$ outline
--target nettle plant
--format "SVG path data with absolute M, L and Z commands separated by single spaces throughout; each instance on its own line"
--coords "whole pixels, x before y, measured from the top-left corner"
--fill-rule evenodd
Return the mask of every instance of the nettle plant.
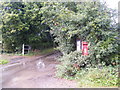
M 116 65 L 118 62 L 118 41 L 116 37 L 118 37 L 118 31 L 116 27 L 116 23 L 114 22 L 113 21 L 115 13 L 112 9 L 108 8 L 107 7 L 106 5 L 99 2 L 83 2 L 79 3 L 71 2 L 65 3 L 43 3 L 44 8 L 41 8 L 41 12 L 43 16 L 42 18 L 43 20 L 42 24 L 43 23 L 48 24 L 51 29 L 51 34 L 55 37 L 54 40 L 58 45 L 58 49 L 63 53 L 63 56 L 60 58 L 61 64 L 58 69 L 59 71 L 60 69 L 62 74 L 67 73 L 68 70 L 71 74 L 73 72 L 74 68 L 74 64 L 76 63 L 79 65 L 83 63 L 85 64 L 94 66 L 100 63 L 105 63 L 105 65 Z M 82 56 L 81 52 L 77 52 L 76 54 L 76 47 L 75 49 L 76 43 L 76 39 L 79 38 L 83 41 L 85 41 L 89 42 L 89 55 L 87 56 Z M 72 8 L 69 7 L 74 7 Z

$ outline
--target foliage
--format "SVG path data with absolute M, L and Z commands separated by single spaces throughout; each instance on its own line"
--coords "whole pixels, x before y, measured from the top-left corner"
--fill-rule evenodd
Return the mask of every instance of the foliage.
M 118 64 L 118 56 L 119 58 L 118 52 L 119 54 L 118 47 L 118 39 L 115 37 L 118 37 L 118 29 L 116 28 L 117 24 L 112 20 L 116 13 L 112 9 L 108 8 L 105 4 L 103 4 L 100 2 L 83 2 L 79 3 L 71 2 L 71 4 L 67 5 L 64 3 L 44 3 L 43 7 L 41 8 L 41 12 L 43 15 L 42 20 L 43 18 L 43 23 L 48 24 L 51 29 L 51 34 L 53 34 L 56 43 L 57 41 L 58 45 L 58 49 L 63 53 L 63 57 L 61 58 L 63 61 L 60 67 L 61 67 L 62 72 L 64 72 L 65 74 L 66 67 L 72 70 L 73 72 L 73 66 L 71 69 L 71 61 L 75 58 L 82 58 L 80 59 L 78 59 L 77 62 L 78 63 L 82 60 L 84 61 L 84 64 L 86 62 L 81 54 L 78 56 L 74 56 L 76 55 L 71 56 L 71 52 L 75 51 L 76 47 L 76 39 L 79 38 L 83 41 L 85 41 L 89 42 L 89 55 L 86 57 L 88 61 L 89 60 L 92 65 L 96 65 L 100 63 L 105 63 L 105 65 L 109 65 Z M 73 6 L 74 3 L 74 9 L 69 9 L 71 8 L 68 8 Z M 73 58 L 68 58 L 71 57 Z
M 56 50 L 53 48 L 46 48 L 48 49 L 38 50 L 31 51 L 27 54 L 25 55 L 29 56 L 33 56 L 40 55 L 44 55 L 49 54 L 54 52 Z
M 60 60 L 61 64 L 57 66 L 57 70 L 56 75 L 59 77 L 69 76 L 73 76 L 80 70 L 82 69 L 80 68 L 83 68 L 87 66 L 88 67 L 90 67 L 92 65 L 89 63 L 93 62 L 89 60 L 89 56 L 81 56 L 81 52 L 74 51 L 76 52 L 72 52 L 69 54 L 67 54 L 60 58 L 59 57 L 59 62 Z
M 52 46 L 52 42 L 50 33 L 47 31 L 49 31 L 49 27 L 47 25 L 43 24 L 41 24 L 41 18 L 40 9 L 42 6 L 42 4 L 40 3 L 34 3 L 16 2 L 9 2 L 11 3 L 6 2 L 1 4 L 2 19 L 2 27 L 1 25 L 3 39 L 4 45 L 5 48 L 9 51 L 15 52 L 16 50 L 20 50 L 22 46 L 22 44 L 28 44 L 32 46 L 32 49 L 36 49 L 47 48 Z
M 9 63 L 9 61 L 7 60 L 0 60 L 0 65 L 3 65 Z
M 82 70 L 76 74 L 76 77 L 75 77 L 79 83 L 79 86 L 82 87 L 115 87 L 113 86 L 117 87 L 119 83 L 118 82 L 118 73 L 119 75 L 118 71 L 118 67 L 114 67 L 108 66 L 106 67 L 93 68 L 85 69 L 87 70 Z
M 117 26 L 116 22 L 114 22 L 114 17 L 116 14 L 113 10 L 109 8 L 104 4 L 100 2 L 94 2 L 96 1 L 92 2 L 69 2 L 63 3 L 55 2 L 27 3 L 4 3 L 2 9 L 3 16 L 2 19 L 3 24 L 2 27 L 3 38 L 7 48 L 13 50 L 16 46 L 20 47 L 23 43 L 32 45 L 34 48 L 39 47 L 45 48 L 51 46 L 52 46 L 52 41 L 51 34 L 53 38 L 54 36 L 54 40 L 58 47 L 57 47 L 63 54 L 60 59 L 59 59 L 61 63 L 57 68 L 57 74 L 59 77 L 70 76 L 75 76 L 82 68 L 93 67 L 100 64 L 104 66 L 112 65 L 113 66 L 119 64 L 119 54 L 120 52 L 118 51 L 120 42 L 119 38 L 119 30 Z M 76 50 L 76 41 L 77 37 L 81 39 L 81 41 L 86 41 L 90 44 L 88 45 L 89 49 L 89 54 L 88 56 L 84 56 L 82 55 L 82 51 L 78 52 Z M 94 71 L 98 74 L 100 72 Z M 112 85 L 114 85 L 113 82 Z

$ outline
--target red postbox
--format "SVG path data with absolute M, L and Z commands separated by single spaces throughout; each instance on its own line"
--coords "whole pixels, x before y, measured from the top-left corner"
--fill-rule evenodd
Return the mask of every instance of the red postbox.
M 82 55 L 88 55 L 88 42 L 82 42 Z

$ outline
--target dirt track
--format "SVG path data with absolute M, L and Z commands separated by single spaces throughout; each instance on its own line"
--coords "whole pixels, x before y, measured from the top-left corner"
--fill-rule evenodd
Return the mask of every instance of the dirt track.
M 2 84 L 3 86 L 1 87 L 6 88 L 76 88 L 77 86 L 76 82 L 74 81 L 67 80 L 65 79 L 57 78 L 55 77 L 56 65 L 59 64 L 55 59 L 57 55 L 56 54 L 52 54 L 54 55 L 47 56 L 41 59 L 37 60 L 34 60 L 39 58 L 39 56 L 35 57 L 26 57 L 21 59 L 22 62 L 28 60 L 26 61 L 32 60 L 32 62 L 28 62 L 23 65 L 20 66 L 12 69 L 13 70 L 4 70 L 3 73 L 3 79 L 5 79 L 5 80 Z M 39 70 L 38 67 L 35 65 L 39 62 L 41 62 L 45 64 L 45 67 L 41 67 Z M 15 71 L 16 72 L 11 72 L 11 71 Z

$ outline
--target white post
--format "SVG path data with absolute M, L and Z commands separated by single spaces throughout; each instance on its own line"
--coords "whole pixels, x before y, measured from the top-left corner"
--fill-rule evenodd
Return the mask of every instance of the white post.
M 81 43 L 80 39 L 77 39 L 77 51 L 80 51 L 81 49 Z
M 22 53 L 24 56 L 24 45 L 23 43 L 22 49 Z

